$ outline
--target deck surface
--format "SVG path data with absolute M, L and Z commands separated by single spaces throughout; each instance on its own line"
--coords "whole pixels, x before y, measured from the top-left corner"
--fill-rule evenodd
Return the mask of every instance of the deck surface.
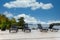
M 9 31 L 8 30 L 4 31 L 1 31 L 0 29 L 0 40 L 60 40 L 60 31 L 56 32 L 49 32 L 51 31 L 45 32 L 41 32 L 38 30 L 32 30 L 32 32 L 31 33 L 27 33 L 23 32 L 20 30 L 19 29 L 18 33 L 9 33 Z

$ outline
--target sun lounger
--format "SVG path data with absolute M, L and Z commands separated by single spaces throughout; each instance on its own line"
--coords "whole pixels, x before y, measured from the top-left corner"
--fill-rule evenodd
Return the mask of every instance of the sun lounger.
M 46 33 L 48 31 L 48 27 L 44 27 L 40 25 L 42 24 L 38 24 L 38 28 L 41 32 L 45 31 Z
M 9 30 L 10 33 L 13 32 L 15 33 L 18 32 L 18 27 L 16 26 L 11 26 L 11 28 Z
M 51 25 L 50 23 L 50 28 L 51 30 L 49 31 L 54 32 L 58 32 L 60 24 L 60 23 L 52 23 Z
M 58 32 L 59 29 L 55 28 L 52 28 L 51 32 L 55 32 L 53 31 Z
M 41 31 L 42 33 L 42 31 L 47 32 L 48 30 L 48 28 L 46 27 L 42 27 L 44 28 L 40 29 Z
M 58 32 L 59 28 L 56 28 L 59 26 L 55 26 L 53 27 L 51 32 L 55 32 L 53 31 Z
M 24 32 L 27 31 L 31 32 L 31 29 L 27 28 L 24 28 Z
M 31 30 L 28 26 L 28 24 L 25 24 L 23 30 L 24 32 L 28 31 L 31 32 Z

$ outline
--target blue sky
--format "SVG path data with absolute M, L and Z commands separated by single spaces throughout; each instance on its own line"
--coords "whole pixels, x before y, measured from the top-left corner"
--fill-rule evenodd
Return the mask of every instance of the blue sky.
M 43 21 L 45 22 L 54 20 L 53 21 L 60 21 L 60 0 L 33 0 L 33 1 L 32 0 L 22 0 L 22 3 L 20 2 L 21 0 L 0 0 L 0 13 L 3 13 L 4 14 L 6 13 L 6 16 L 7 14 L 13 17 L 14 16 L 17 17 L 19 15 L 21 16 L 21 15 L 26 15 L 24 16 L 25 17 L 25 16 L 29 16 L 28 18 L 30 17 L 31 18 L 32 17 L 32 19 Z M 24 1 L 26 1 L 27 4 L 24 4 Z M 28 4 L 29 2 L 33 4 Z M 12 4 L 12 7 L 11 4 Z M 33 2 L 35 2 L 33 3 Z M 41 5 L 43 5 L 41 6 Z M 31 2 L 30 1 L 31 1 Z M 15 3 L 14 2 L 15 2 Z M 28 5 L 27 4 L 28 4 Z M 40 6 L 39 6 L 40 5 Z M 35 6 L 36 6 L 36 7 Z M 29 20 L 29 19 L 28 20 Z M 31 19 L 30 20 L 31 20 Z

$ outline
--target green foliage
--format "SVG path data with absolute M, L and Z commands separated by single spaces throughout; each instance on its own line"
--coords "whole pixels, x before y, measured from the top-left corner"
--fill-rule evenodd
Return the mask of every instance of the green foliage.
M 2 14 L 0 14 L 0 29 L 3 30 L 8 29 L 12 26 L 10 25 L 16 24 L 16 25 L 21 27 L 19 28 L 23 28 L 24 24 L 25 24 L 24 17 L 20 17 L 19 20 L 18 18 L 19 22 L 16 22 L 15 18 L 13 18 L 9 19 L 9 18 Z
M 4 30 L 5 32 L 6 28 L 6 24 L 5 21 L 2 25 L 1 30 Z
M 13 24 L 16 24 L 16 22 L 15 18 L 12 18 L 10 22 L 11 22 L 11 26 Z
M 18 25 L 21 27 L 19 28 L 23 28 L 24 24 L 25 24 L 24 17 L 21 17 L 17 20 L 19 20 Z
M 1 14 L 0 15 L 0 28 L 3 29 L 5 24 L 6 24 L 6 16 Z
M 12 24 L 16 23 L 16 20 L 14 18 L 10 19 L 5 16 L 6 15 L 0 14 L 0 28 L 2 29 L 6 28 L 5 29 L 7 28 L 8 30 L 10 28 Z
M 11 26 L 11 24 L 10 20 L 7 20 L 6 25 L 7 23 L 6 27 L 8 30 Z

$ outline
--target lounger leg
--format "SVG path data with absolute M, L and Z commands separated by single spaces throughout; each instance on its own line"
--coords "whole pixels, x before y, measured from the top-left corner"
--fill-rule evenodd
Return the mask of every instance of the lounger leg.
M 44 30 L 40 29 L 41 32 Z
M 28 31 L 31 32 L 31 30 Z

